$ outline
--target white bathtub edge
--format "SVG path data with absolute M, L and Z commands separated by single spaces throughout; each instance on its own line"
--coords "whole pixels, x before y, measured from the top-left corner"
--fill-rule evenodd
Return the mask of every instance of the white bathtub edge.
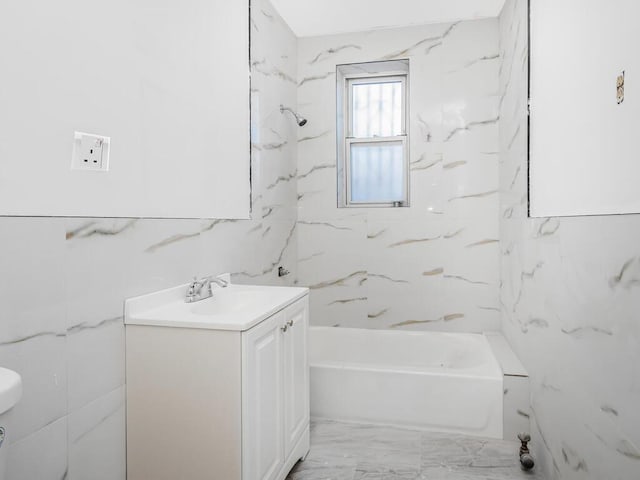
M 504 375 L 528 377 L 528 373 L 504 336 L 501 332 L 492 331 L 483 333 L 487 340 L 500 367 Z

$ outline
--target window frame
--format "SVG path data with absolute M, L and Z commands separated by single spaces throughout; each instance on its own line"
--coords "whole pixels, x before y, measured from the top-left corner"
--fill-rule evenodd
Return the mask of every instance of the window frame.
M 410 176 L 409 157 L 409 60 L 391 60 L 359 64 L 337 65 L 337 112 L 338 204 L 338 208 L 387 207 L 410 207 L 409 176 Z M 402 144 L 403 187 L 404 197 L 402 201 L 380 202 L 351 201 L 351 145 L 356 144 L 398 143 Z M 353 125 L 352 119 L 353 111 L 352 85 L 388 83 L 399 80 L 402 84 L 401 107 L 401 134 L 393 136 L 354 137 L 352 133 Z

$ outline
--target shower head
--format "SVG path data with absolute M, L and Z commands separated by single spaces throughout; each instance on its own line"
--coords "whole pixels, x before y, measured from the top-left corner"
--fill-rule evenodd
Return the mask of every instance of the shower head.
M 302 127 L 303 126 L 307 123 L 307 119 L 306 119 L 291 109 L 292 108 L 285 107 L 282 105 L 280 105 L 280 112 L 283 113 L 286 111 L 290 112 L 295 118 L 298 125 L 298 126 Z

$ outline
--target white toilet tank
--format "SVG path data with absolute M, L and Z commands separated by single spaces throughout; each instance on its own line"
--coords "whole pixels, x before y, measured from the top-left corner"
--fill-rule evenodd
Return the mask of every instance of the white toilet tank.
M 13 371 L 0 367 L 0 480 L 5 480 L 8 445 L 8 440 L 10 433 L 9 428 L 6 423 L 7 417 L 7 412 L 16 405 L 20 398 L 22 393 L 22 384 L 20 375 Z

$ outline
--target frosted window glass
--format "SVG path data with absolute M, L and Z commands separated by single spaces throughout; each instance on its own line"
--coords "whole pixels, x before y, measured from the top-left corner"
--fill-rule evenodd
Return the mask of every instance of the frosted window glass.
M 379 143 L 353 143 L 350 147 L 350 202 L 359 202 L 387 203 L 398 201 L 404 201 L 404 178 L 403 146 L 402 142 L 381 142 Z
M 352 85 L 352 137 L 361 138 L 379 136 L 397 136 L 403 134 L 402 127 L 402 82 L 396 81 L 383 83 L 357 84 Z

